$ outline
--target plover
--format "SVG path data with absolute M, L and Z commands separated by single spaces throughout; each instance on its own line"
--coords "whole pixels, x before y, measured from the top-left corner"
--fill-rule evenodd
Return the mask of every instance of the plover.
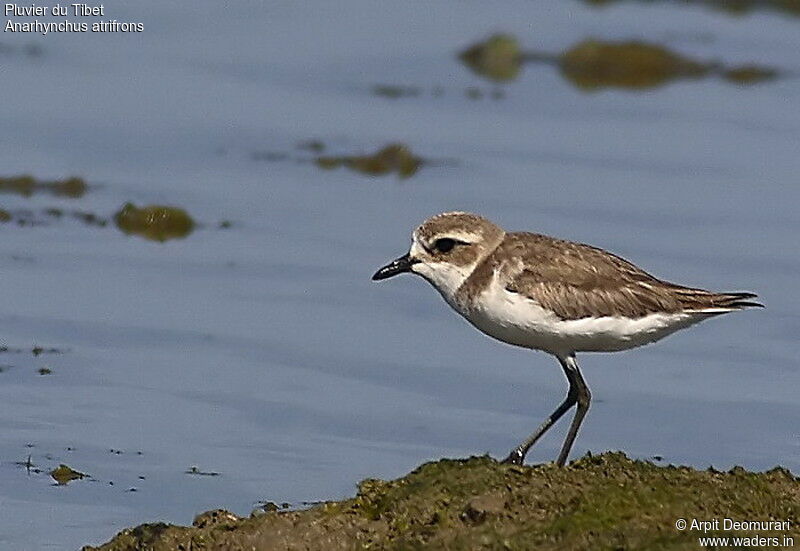
M 414 230 L 409 252 L 378 270 L 371 279 L 382 280 L 407 271 L 418 274 L 434 286 L 449 305 L 482 332 L 505 343 L 549 353 L 557 358 L 570 385 L 565 399 L 547 419 L 504 460 L 509 463 L 522 464 L 528 451 L 559 418 L 577 404 L 577 409 L 556 462 L 560 466 L 564 465 L 590 404 L 591 395 L 576 361 L 576 353 L 622 351 L 655 342 L 677 331 L 718 315 L 762 305 L 748 300 L 756 297 L 754 293 L 742 292 L 720 293 L 674 284 L 657 278 L 624 259 L 600 248 L 534 233 L 508 232 L 481 216 L 462 212 L 450 212 L 431 217 Z

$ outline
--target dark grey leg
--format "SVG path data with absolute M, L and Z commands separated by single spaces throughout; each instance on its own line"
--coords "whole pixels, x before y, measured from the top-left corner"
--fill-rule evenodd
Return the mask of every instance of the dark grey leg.
M 509 456 L 502 462 L 520 465 L 523 464 L 525 456 L 530 448 L 544 435 L 544 433 L 574 405 L 580 401 L 579 386 L 574 379 L 573 370 L 577 372 L 580 381 L 588 396 L 588 389 L 582 379 L 575 363 L 574 356 L 566 358 L 557 357 L 564 371 L 569 383 L 569 389 L 566 398 L 558 407 L 531 435 L 509 454 Z M 571 363 L 567 362 L 571 358 Z
M 583 378 L 574 355 L 565 358 L 566 365 L 565 370 L 570 381 L 571 387 L 576 387 L 577 391 L 577 409 L 558 458 L 556 462 L 558 466 L 564 466 L 583 420 L 589 408 L 591 400 L 591 393 Z

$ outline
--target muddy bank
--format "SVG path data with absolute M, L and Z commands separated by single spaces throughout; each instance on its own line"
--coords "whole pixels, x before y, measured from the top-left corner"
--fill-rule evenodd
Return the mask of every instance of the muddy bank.
M 505 466 L 487 457 L 426 463 L 408 475 L 393 481 L 363 480 L 354 499 L 326 503 L 301 511 L 283 511 L 272 505 L 246 519 L 221 510 L 199 514 L 191 528 L 158 523 L 125 530 L 99 548 L 85 547 L 85 551 L 224 549 L 228 550 L 327 549 L 502 549 L 506 550 L 619 549 L 699 549 L 698 537 L 710 536 L 749 538 L 793 538 L 796 545 L 800 544 L 800 479 L 780 467 L 758 475 L 736 467 L 729 472 L 699 471 L 689 467 L 659 466 L 649 462 L 629 460 L 622 452 L 583 457 L 562 470 L 550 464 L 527 467 Z M 779 521 L 778 529 L 725 530 L 723 519 L 738 521 Z M 719 525 L 708 530 L 676 529 L 678 519 L 712 521 L 719 518 Z

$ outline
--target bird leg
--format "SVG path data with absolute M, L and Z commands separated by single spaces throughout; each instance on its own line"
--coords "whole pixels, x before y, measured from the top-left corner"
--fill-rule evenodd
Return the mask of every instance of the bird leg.
M 577 407 L 576 412 L 556 463 L 559 466 L 564 466 L 583 420 L 589 408 L 591 400 L 591 393 L 583 378 L 574 355 L 569 355 L 564 360 L 560 360 L 567 376 L 570 381 L 570 390 L 576 387 L 577 397 Z
M 563 465 L 577 434 L 578 429 L 588 409 L 591 396 L 588 388 L 579 371 L 574 355 L 564 357 L 558 357 L 560 363 L 569 383 L 569 389 L 565 399 L 558 407 L 531 435 L 509 454 L 503 462 L 518 465 L 522 465 L 528 451 L 544 434 L 558 420 L 573 406 L 577 403 L 578 409 L 572 423 L 557 462 L 559 466 Z

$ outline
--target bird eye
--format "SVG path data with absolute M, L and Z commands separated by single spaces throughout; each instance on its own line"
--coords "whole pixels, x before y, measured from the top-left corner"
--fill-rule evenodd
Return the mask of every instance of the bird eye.
M 457 242 L 453 239 L 449 238 L 439 238 L 434 243 L 434 249 L 439 252 L 443 253 L 447 253 L 451 251 L 455 246 Z

